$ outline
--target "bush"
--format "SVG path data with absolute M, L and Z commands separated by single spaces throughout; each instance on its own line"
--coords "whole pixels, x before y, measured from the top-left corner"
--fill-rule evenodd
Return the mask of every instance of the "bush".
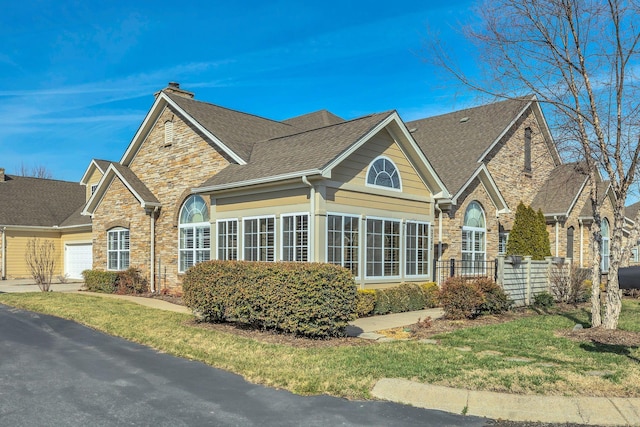
M 492 280 L 487 278 L 480 278 L 475 281 L 475 283 L 479 288 L 483 295 L 483 301 L 478 308 L 479 312 L 483 314 L 501 314 L 507 311 L 511 308 L 512 304 L 504 290 Z
M 118 272 L 98 270 L 84 270 L 82 273 L 86 288 L 90 291 L 104 293 L 114 293 L 116 289 L 116 283 L 118 276 Z
M 353 320 L 356 307 L 356 286 L 350 271 L 331 264 L 282 262 L 207 261 L 195 265 L 188 270 L 183 281 L 183 302 L 205 320 L 217 322 L 233 320 L 260 328 L 280 331 L 306 337 L 323 338 L 334 336 L 344 336 L 348 321 Z
M 590 273 L 589 269 L 578 268 L 574 266 L 566 266 L 552 266 L 550 272 L 550 289 L 552 294 L 557 302 L 563 302 L 571 304 L 575 304 L 589 300 L 591 292 L 590 286 L 591 282 L 588 278 Z M 589 288 L 586 287 L 586 282 L 589 282 Z
M 426 301 L 425 296 L 420 286 L 415 284 L 401 284 L 399 286 L 375 290 L 376 299 L 376 303 L 373 313 L 379 315 L 411 311 L 420 310 L 425 308 Z
M 553 306 L 554 304 L 554 296 L 547 292 L 542 292 L 540 293 L 535 295 L 534 298 L 534 306 L 542 308 L 549 308 Z
M 421 285 L 422 291 L 424 295 L 425 299 L 425 308 L 435 308 L 438 304 L 439 292 L 440 290 L 436 282 L 428 282 Z
M 478 314 L 478 309 L 484 301 L 483 295 L 479 286 L 474 282 L 461 277 L 448 278 L 440 290 L 439 297 L 440 302 L 444 310 L 444 317 L 448 319 L 459 319 L 472 318 Z
M 124 271 L 117 272 L 117 277 L 115 293 L 120 294 L 139 294 L 147 292 L 149 289 L 147 280 L 141 275 L 141 271 L 142 270 L 132 267 Z
M 358 318 L 369 316 L 373 313 L 376 303 L 376 294 L 375 290 L 366 290 L 358 289 L 356 299 L 356 314 Z

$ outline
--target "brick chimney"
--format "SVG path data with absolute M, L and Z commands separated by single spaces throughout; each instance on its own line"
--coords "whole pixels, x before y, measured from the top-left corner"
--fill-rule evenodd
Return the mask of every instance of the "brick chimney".
M 5 170 L 4 168 L 0 168 L 0 182 L 4 182 L 5 180 Z
M 169 82 L 167 87 L 162 90 L 163 91 L 169 93 L 175 94 L 186 98 L 193 99 L 194 97 L 194 93 L 192 92 L 187 91 L 180 88 L 180 84 L 177 82 Z M 153 94 L 157 97 L 160 92 Z

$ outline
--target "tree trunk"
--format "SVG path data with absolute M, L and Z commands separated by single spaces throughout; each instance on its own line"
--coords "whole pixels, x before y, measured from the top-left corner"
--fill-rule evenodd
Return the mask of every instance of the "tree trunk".
M 605 313 L 603 321 L 603 325 L 605 329 L 617 329 L 619 317 L 621 310 L 622 298 L 622 294 L 619 288 L 618 275 L 618 271 L 621 264 L 623 248 L 623 228 L 624 224 L 623 205 L 623 200 L 617 199 L 614 217 L 614 226 L 610 235 L 610 262 L 606 290 L 607 292 Z
M 594 170 L 589 170 L 589 181 L 591 188 L 591 193 L 590 197 L 593 211 L 593 222 L 590 229 L 591 235 L 591 260 L 592 264 L 591 279 L 592 283 L 591 308 L 591 327 L 598 327 L 602 325 L 601 308 L 601 292 L 600 288 L 601 270 L 601 237 L 600 208 L 598 204 L 597 183 Z

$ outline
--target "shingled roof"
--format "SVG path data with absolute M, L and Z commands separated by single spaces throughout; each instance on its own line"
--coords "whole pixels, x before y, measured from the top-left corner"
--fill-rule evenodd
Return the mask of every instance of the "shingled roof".
M 250 158 L 253 147 L 256 142 L 298 132 L 301 130 L 289 124 L 229 109 L 212 104 L 183 97 L 172 93 L 164 92 L 167 96 L 202 126 L 214 135 L 235 153 L 246 161 Z
M 309 130 L 340 123 L 345 121 L 345 120 L 327 110 L 318 111 L 291 118 L 283 121 L 283 122 L 302 130 Z
M 49 227 L 69 225 L 83 225 L 88 224 L 87 219 L 81 219 L 74 216 L 77 210 L 85 204 L 85 187 L 77 183 L 64 181 L 9 175 L 4 175 L 4 181 L 0 182 L 0 226 L 18 226 Z
M 536 210 L 541 209 L 545 215 L 568 215 L 586 183 L 588 178 L 584 163 L 570 163 L 559 166 L 552 170 L 547 180 L 535 197 L 530 205 Z
M 534 97 L 526 97 L 518 99 L 509 100 L 462 110 L 438 116 L 408 122 L 407 126 L 414 138 L 429 160 L 449 191 L 455 194 L 460 190 L 478 168 L 483 155 L 497 140 L 532 101 Z
M 308 171 L 318 171 L 326 166 L 392 114 L 394 112 L 388 112 L 370 115 L 333 125 L 255 143 L 249 163 L 245 165 L 239 165 L 231 164 L 211 178 L 204 182 L 200 187 L 205 188 L 246 182 Z

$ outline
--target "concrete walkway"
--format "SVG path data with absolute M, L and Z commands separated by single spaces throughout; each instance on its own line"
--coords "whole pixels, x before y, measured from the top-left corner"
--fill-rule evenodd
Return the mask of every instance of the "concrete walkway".
M 525 421 L 551 423 L 575 423 L 598 426 L 640 426 L 640 398 L 565 397 L 557 396 L 519 395 L 481 391 L 475 391 L 431 385 L 403 379 L 385 379 L 378 380 L 372 391 L 372 395 L 377 398 L 427 409 L 434 409 L 452 413 L 515 421 Z M 348 328 L 348 334 L 370 339 L 382 338 L 376 331 L 412 325 L 428 317 L 435 319 L 442 316 L 442 309 L 430 309 L 419 311 L 358 319 L 352 322 Z M 80 291 L 81 283 L 52 284 L 53 292 L 77 292 L 87 295 L 121 299 L 158 309 L 186 313 L 191 313 L 188 308 L 158 299 Z M 0 281 L 0 292 L 39 292 L 38 287 L 28 280 L 22 281 Z

